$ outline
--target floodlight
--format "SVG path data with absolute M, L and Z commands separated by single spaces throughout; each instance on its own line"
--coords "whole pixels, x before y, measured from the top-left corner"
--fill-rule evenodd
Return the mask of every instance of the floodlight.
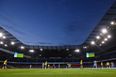
M 82 47 L 85 49 L 87 49 L 87 46 Z
M 25 49 L 25 47 L 23 46 L 19 47 L 22 49 Z
M 112 20 L 110 24 L 113 25 L 116 23 L 113 21 Z
M 8 47 L 8 45 L 6 44 L 3 46 Z
M 100 39 L 100 36 L 96 36 L 96 39 Z
M 3 39 L 6 39 L 6 36 L 3 36 Z
M 66 50 L 67 51 L 69 51 L 68 47 Z
M 74 49 L 76 50 L 74 51 L 79 53 L 80 51 L 80 49 Z
M 3 37 L 3 33 L 1 31 L 0 33 L 0 37 Z
M 107 35 L 107 38 L 111 38 L 111 35 Z
M 104 34 L 108 33 L 108 30 L 105 28 L 104 28 L 100 31 Z
M 12 45 L 14 45 L 16 43 L 12 41 L 11 44 Z
M 104 44 L 106 42 L 103 41 L 100 43 Z
M 104 41 L 108 41 L 107 37 L 106 39 L 105 37 Z
M 29 52 L 33 53 L 34 51 L 34 49 L 30 49 Z
M 2 41 L 0 41 L 0 44 L 4 44 L 4 42 Z
M 91 41 L 91 45 L 95 45 L 95 41 Z
M 40 47 L 40 51 L 43 51 L 42 47 L 41 49 Z

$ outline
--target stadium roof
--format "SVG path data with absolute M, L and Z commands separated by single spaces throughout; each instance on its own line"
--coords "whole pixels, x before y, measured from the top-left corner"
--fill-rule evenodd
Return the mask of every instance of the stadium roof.
M 102 42 L 100 41 L 95 40 L 95 37 L 98 35 L 100 35 L 100 31 L 103 27 L 104 28 L 110 29 L 111 27 L 111 23 L 112 21 L 116 21 L 116 1 L 106 13 L 103 17 L 99 23 L 91 33 L 85 42 L 81 45 L 69 45 L 55 46 L 49 46 L 35 45 L 27 45 L 23 43 L 18 39 L 14 36 L 12 36 L 14 35 L 10 33 L 1 26 L 0 29 L 0 31 L 4 33 L 7 38 L 8 39 L 5 39 L 4 43 L 5 41 L 7 45 L 7 42 L 9 45 L 11 41 L 12 43 L 12 41 L 16 43 L 17 46 L 24 46 L 29 49 L 42 49 L 40 48 L 47 49 L 60 49 L 58 48 L 63 49 L 65 49 L 70 48 L 68 49 L 72 48 L 71 49 L 79 48 L 83 48 L 85 46 L 89 46 L 91 41 L 93 40 L 97 42 Z M 100 46 L 100 43 L 99 44 Z
M 21 45 L 26 47 L 27 48 L 32 48 L 36 49 L 40 48 L 47 49 L 55 49 L 62 48 L 60 49 L 71 48 L 76 48 L 81 46 L 79 45 L 69 45 L 55 46 L 51 46 L 47 45 L 49 46 L 36 45 L 28 45 L 23 43 L 17 38 L 12 34 L 10 33 L 1 26 L 0 29 L 0 30 L 3 34 L 5 37 L 6 35 L 6 39 L 2 40 L 4 39 L 1 40 L 4 41 L 7 45 L 7 43 L 14 42 L 15 42 L 17 46 L 21 46 Z
M 110 26 L 112 21 L 116 21 L 116 1 L 110 8 L 109 10 L 108 8 L 108 10 L 101 20 L 100 21 L 95 28 L 91 33 L 85 42 L 86 43 L 88 43 L 95 38 L 95 36 L 99 35 L 100 34 L 100 30 L 103 28 L 106 28 Z

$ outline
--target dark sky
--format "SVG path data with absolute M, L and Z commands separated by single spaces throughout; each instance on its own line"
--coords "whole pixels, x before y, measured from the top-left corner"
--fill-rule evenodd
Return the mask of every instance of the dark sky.
M 115 0 L 0 0 L 0 24 L 6 29 L 14 35 L 20 40 L 25 43 L 32 44 L 44 43 L 47 44 L 79 44 L 83 43 L 94 28 L 98 23 L 102 17 Z

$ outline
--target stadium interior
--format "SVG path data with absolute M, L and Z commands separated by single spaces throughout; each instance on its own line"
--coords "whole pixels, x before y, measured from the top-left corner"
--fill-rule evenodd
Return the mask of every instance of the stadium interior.
M 6 59 L 8 60 L 8 64 L 11 66 L 8 68 L 15 67 L 23 67 L 27 68 L 30 66 L 28 65 L 33 65 L 33 69 L 35 67 L 41 68 L 42 67 L 42 63 L 46 61 L 51 65 L 56 65 L 56 69 L 58 67 L 66 68 L 66 64 L 70 63 L 72 67 L 79 67 L 80 65 L 80 60 L 83 60 L 84 64 L 83 66 L 86 67 L 93 67 L 93 63 L 94 61 L 98 61 L 98 67 L 100 67 L 100 62 L 113 62 L 115 66 L 116 64 L 116 26 L 116 1 L 108 10 L 104 16 L 102 17 L 101 18 L 100 22 L 97 24 L 95 28 L 84 42 L 80 45 L 68 45 L 56 46 L 52 46 L 32 45 L 28 45 L 22 42 L 12 34 L 5 29 L 5 28 L 1 26 L 0 29 L 0 55 L 3 55 L 1 56 L 0 57 L 1 68 L 2 66 L 2 62 Z

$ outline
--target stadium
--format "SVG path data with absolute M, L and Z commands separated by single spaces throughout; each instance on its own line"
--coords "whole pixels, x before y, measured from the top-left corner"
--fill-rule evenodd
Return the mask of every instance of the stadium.
M 19 76 L 26 77 L 73 77 L 101 77 L 99 76 L 106 77 L 111 77 L 109 76 L 115 77 L 116 75 L 116 28 L 116 1 L 113 2 L 113 3 L 101 19 L 98 24 L 95 25 L 95 27 L 83 43 L 79 45 L 48 45 L 44 45 L 40 44 L 36 45 L 32 45 L 26 44 L 23 42 L 13 34 L 8 31 L 3 25 L 1 26 L 0 27 L 0 74 L 1 77 L 21 77 Z

